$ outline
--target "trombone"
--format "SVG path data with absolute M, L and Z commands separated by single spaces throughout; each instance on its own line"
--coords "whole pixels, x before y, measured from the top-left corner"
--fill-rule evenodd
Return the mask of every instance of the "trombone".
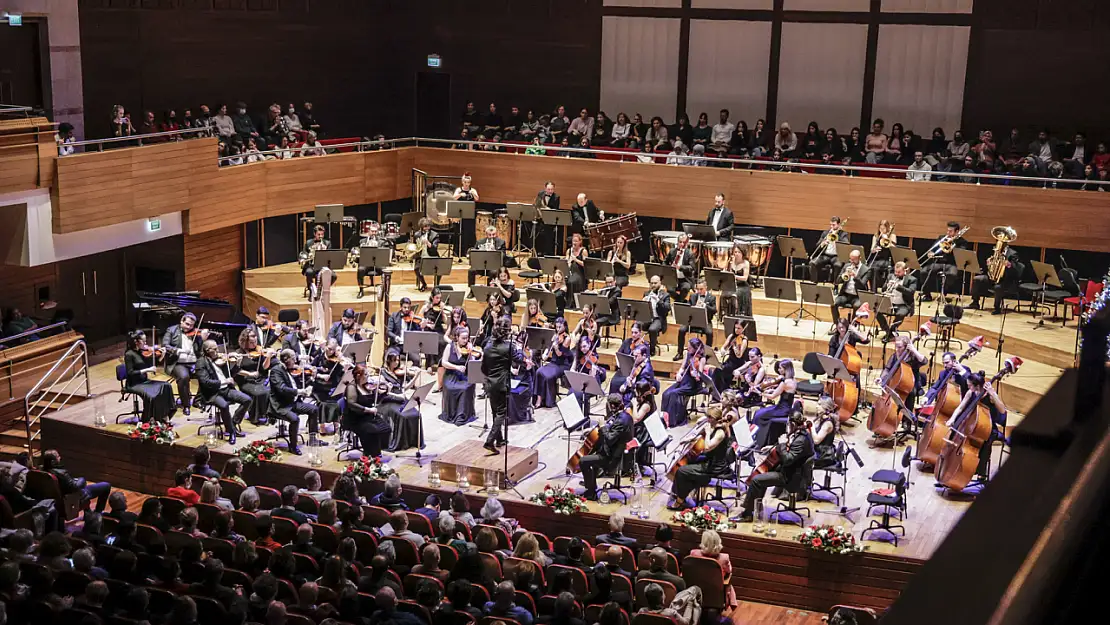
M 844 218 L 840 223 L 840 227 L 837 231 L 828 233 L 823 240 L 819 243 L 810 257 L 811 262 L 830 244 L 840 243 L 841 235 L 846 235 L 847 233 L 845 227 L 850 218 Z

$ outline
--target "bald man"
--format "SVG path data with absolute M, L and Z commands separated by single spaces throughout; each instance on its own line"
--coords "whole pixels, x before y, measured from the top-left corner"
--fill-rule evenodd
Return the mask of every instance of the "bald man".
M 585 193 L 579 193 L 571 209 L 572 223 L 571 233 L 576 232 L 585 233 L 585 226 L 595 224 L 601 221 L 600 211 L 592 200 L 588 199 Z
M 861 253 L 857 250 L 853 250 L 850 254 L 849 262 L 842 266 L 840 274 L 834 277 L 837 293 L 834 301 L 831 306 L 834 323 L 839 319 L 839 308 L 850 308 L 854 311 L 860 307 L 859 291 L 865 290 L 867 268 L 863 265 Z

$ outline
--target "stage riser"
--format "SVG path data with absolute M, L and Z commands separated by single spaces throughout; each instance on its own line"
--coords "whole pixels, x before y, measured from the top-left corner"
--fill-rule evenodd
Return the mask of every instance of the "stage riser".
M 244 289 L 273 288 L 303 288 L 306 280 L 294 264 L 289 264 L 289 271 L 244 271 Z M 416 281 L 411 262 L 407 262 L 393 266 L 391 284 L 401 286 L 416 286 Z M 337 278 L 332 287 L 357 287 L 357 271 L 353 268 L 345 268 L 335 273 Z M 468 266 L 453 265 L 452 272 L 440 280 L 445 284 L 467 284 Z
M 918 560 L 871 553 L 848 556 L 834 556 L 810 553 L 797 543 L 725 532 L 722 536 L 725 553 L 729 554 L 734 566 L 733 584 L 740 599 L 769 602 L 815 612 L 824 612 L 836 604 L 862 605 L 881 611 L 890 605 L 924 562 Z M 192 447 L 184 445 L 166 446 L 130 441 L 124 435 L 46 416 L 42 427 L 44 447 L 58 449 L 72 473 L 110 481 L 114 487 L 159 495 L 173 484 L 173 472 L 191 462 Z M 554 514 L 546 508 L 506 496 L 501 499 L 507 516 L 518 519 L 522 526 L 554 538 L 558 536 L 582 536 L 591 538 L 608 530 L 607 515 L 587 513 L 569 517 Z M 288 457 L 283 462 L 245 467 L 244 476 L 248 483 L 280 488 L 288 484 L 301 484 L 308 467 L 307 457 Z M 403 495 L 411 508 L 420 507 L 428 494 L 434 492 L 444 497 L 453 492 L 453 486 L 435 491 L 422 484 L 405 484 Z M 653 541 L 656 523 L 627 518 L 624 533 L 644 543 Z M 676 526 L 675 545 L 685 551 L 698 546 L 699 533 Z M 327 466 L 318 469 L 329 486 L 343 467 L 330 461 L 335 457 L 329 453 Z M 229 456 L 224 446 L 213 450 L 212 466 L 221 467 Z M 472 510 L 478 510 L 485 500 L 476 495 L 469 495 Z M 364 494 L 380 492 L 381 481 L 365 485 Z M 531 480 L 542 480 L 543 476 L 532 476 Z

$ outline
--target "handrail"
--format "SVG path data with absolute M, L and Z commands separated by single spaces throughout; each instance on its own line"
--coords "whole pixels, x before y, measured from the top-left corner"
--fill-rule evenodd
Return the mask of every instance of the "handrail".
M 327 150 L 349 147 L 356 147 L 358 152 L 371 151 L 367 149 L 377 146 L 383 149 L 394 149 L 399 143 L 414 142 L 416 138 L 399 138 L 379 140 L 346 142 L 335 144 L 322 145 L 318 148 L 304 146 L 296 148 L 278 148 L 249 154 L 257 156 L 272 156 L 278 160 L 281 153 L 287 150 L 294 152 L 300 152 L 307 149 L 324 149 L 327 156 Z M 218 157 L 218 163 L 222 165 L 229 164 L 231 160 L 237 158 L 243 160 L 243 164 L 248 164 L 246 160 L 248 153 L 243 153 L 238 155 Z M 309 158 L 309 156 L 298 156 L 295 158 Z
M 195 127 L 154 133 L 140 134 L 116 137 L 71 142 L 64 144 L 68 147 L 97 146 L 99 151 L 103 151 L 105 144 L 114 143 L 138 142 L 139 146 L 143 145 L 143 140 L 181 136 L 189 134 L 195 134 L 202 137 L 214 134 L 214 127 Z M 87 149 L 81 152 L 88 152 Z
M 29 117 L 31 112 L 33 112 L 33 107 L 27 106 L 0 104 L 0 115 L 18 114 L 22 113 L 24 117 Z
M 39 422 L 48 407 L 64 394 L 68 392 L 60 407 L 64 407 L 77 392 L 68 389 L 83 373 L 86 397 L 91 396 L 91 383 L 89 375 L 88 354 L 87 343 L 82 339 L 77 339 L 57 360 L 53 365 L 24 396 L 24 414 L 29 460 L 33 465 L 33 457 L 32 444 L 38 436 L 32 433 L 32 426 Z M 54 395 L 35 417 L 32 411 L 32 402 L 37 406 L 41 398 L 37 396 L 44 385 L 67 359 L 69 364 L 55 378 L 47 389 L 42 391 L 43 397 L 54 391 Z M 80 371 L 69 378 L 62 387 L 55 392 L 55 388 L 80 361 Z M 70 357 L 79 351 L 79 359 Z
M 19 334 L 6 337 L 0 339 L 0 350 L 6 349 L 2 344 L 6 342 L 15 340 L 24 337 L 39 333 L 56 328 L 63 327 L 68 325 L 68 321 L 62 321 L 41 327 L 37 327 Z

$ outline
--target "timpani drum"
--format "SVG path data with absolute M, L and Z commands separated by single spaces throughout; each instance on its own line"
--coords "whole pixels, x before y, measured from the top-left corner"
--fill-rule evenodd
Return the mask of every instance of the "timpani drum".
M 752 267 L 764 267 L 770 259 L 773 244 L 770 239 L 757 235 L 737 235 L 734 238 L 734 243 L 742 248 Z
M 684 234 L 684 232 L 676 231 L 656 231 L 651 234 L 651 248 L 658 262 L 664 263 L 669 252 L 677 247 L 679 236 Z M 700 262 L 701 256 L 702 241 L 688 240 L 688 246 L 694 256 L 695 262 Z
M 733 244 L 727 241 L 713 242 L 706 242 L 701 245 L 701 267 L 726 271 L 729 269 L 731 252 Z

